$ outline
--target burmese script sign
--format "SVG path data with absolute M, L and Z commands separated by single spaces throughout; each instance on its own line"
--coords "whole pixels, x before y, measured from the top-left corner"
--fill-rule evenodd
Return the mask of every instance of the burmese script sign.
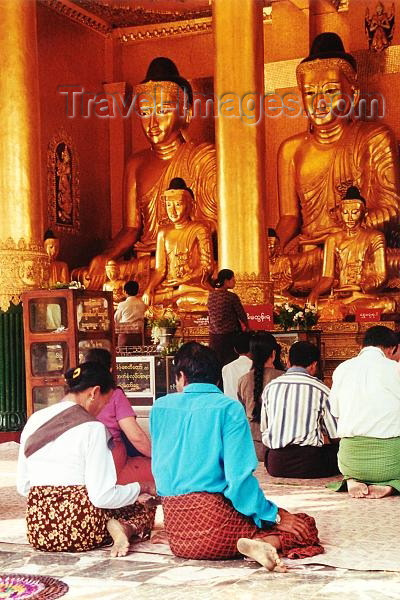
M 356 309 L 355 318 L 356 322 L 378 322 L 381 320 L 381 316 L 382 310 L 380 309 L 375 309 L 367 308 L 363 309 Z
M 154 356 L 120 356 L 116 358 L 117 384 L 122 387 L 128 398 L 152 398 L 154 401 L 155 393 L 155 361 Z
M 248 320 L 250 329 L 255 330 L 274 330 L 273 319 L 273 304 L 262 304 L 260 305 L 244 305 Z

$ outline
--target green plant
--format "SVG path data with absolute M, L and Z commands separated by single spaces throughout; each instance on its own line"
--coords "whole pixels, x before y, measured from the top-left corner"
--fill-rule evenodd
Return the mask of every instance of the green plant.
M 279 304 L 275 306 L 274 320 L 277 324 L 281 325 L 285 331 L 291 328 L 298 327 L 302 329 L 308 329 L 315 325 L 318 321 L 318 316 L 317 309 L 313 306 L 307 303 L 302 307 L 297 304 L 287 302 L 283 304 Z

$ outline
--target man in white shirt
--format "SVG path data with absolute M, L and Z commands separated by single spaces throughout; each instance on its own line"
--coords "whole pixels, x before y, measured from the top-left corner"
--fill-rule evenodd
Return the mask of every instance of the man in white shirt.
M 118 333 L 118 346 L 134 346 L 143 344 L 142 335 L 144 324 L 144 314 L 148 307 L 137 295 L 139 288 L 138 282 L 130 280 L 124 286 L 124 292 L 126 299 L 118 304 L 114 317 L 116 326 L 121 325 L 127 326 L 126 331 Z
M 338 366 L 334 372 L 331 392 L 329 398 L 332 412 L 338 419 L 338 435 L 341 439 L 338 457 L 340 470 L 344 477 L 343 487 L 346 483 L 350 496 L 358 498 L 380 498 L 393 494 L 394 490 L 400 491 L 400 364 L 394 360 L 398 344 L 397 335 L 386 326 L 373 326 L 365 332 L 362 351 L 356 357 L 345 361 Z
M 245 332 L 241 333 L 238 333 L 234 343 L 234 348 L 237 354 L 239 355 L 237 359 L 225 365 L 222 369 L 222 374 L 224 394 L 234 399 L 238 399 L 238 382 L 241 377 L 250 371 L 252 365 L 252 361 L 250 356 L 249 349 L 251 333 L 249 332 Z

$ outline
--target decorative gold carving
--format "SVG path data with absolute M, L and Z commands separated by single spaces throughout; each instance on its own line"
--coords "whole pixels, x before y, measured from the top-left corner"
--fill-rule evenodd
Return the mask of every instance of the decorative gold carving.
M 77 5 L 67 0 L 39 0 L 39 2 L 71 20 L 91 29 L 102 35 L 108 35 L 111 31 L 111 26 L 107 23 L 92 13 L 88 12 L 82 8 L 78 8 Z
M 185 327 L 183 328 L 182 329 L 182 334 L 184 338 L 188 339 L 192 339 L 196 337 L 207 337 L 209 334 L 209 328 L 207 327 Z
M 140 26 L 173 22 L 177 21 L 202 18 L 207 17 L 211 17 L 211 6 L 207 4 L 195 10 L 187 8 L 183 2 L 179 3 L 168 2 L 169 5 L 173 4 L 170 11 L 160 7 L 149 8 L 149 1 L 145 0 L 140 3 L 129 0 L 118 0 L 118 2 L 107 0 L 72 0 L 75 4 L 91 13 L 96 15 L 108 23 L 113 28 L 121 27 Z M 168 3 L 164 2 L 164 6 Z
M 212 20 L 210 16 L 205 18 L 179 21 L 172 24 L 153 25 L 145 28 L 141 27 L 123 28 L 114 30 L 112 36 L 116 38 L 123 44 L 154 39 L 170 38 L 171 36 L 178 37 L 197 34 L 208 33 L 212 31 Z
M 373 326 L 378 326 L 376 325 L 385 326 L 395 331 L 396 329 L 396 323 L 393 321 L 381 321 L 379 322 L 365 322 L 359 323 L 360 328 L 360 332 L 363 333 L 368 329 Z
M 341 58 L 326 58 L 322 59 L 315 59 L 311 61 L 299 64 L 296 70 L 298 85 L 301 87 L 300 77 L 306 73 L 323 71 L 326 72 L 330 69 L 337 69 L 343 72 L 343 73 L 351 84 L 355 84 L 357 80 L 357 74 L 350 64 L 345 60 Z
M 246 273 L 239 273 L 235 272 L 235 276 L 236 282 L 235 291 L 239 296 L 243 304 L 251 304 L 253 305 L 269 303 L 273 304 L 273 282 L 264 275 L 253 273 L 250 274 Z
M 342 361 L 351 358 L 355 356 L 359 353 L 360 349 L 360 345 L 349 345 L 347 343 L 345 347 L 336 347 L 338 346 L 330 347 L 325 346 L 325 360 L 337 360 Z
M 178 84 L 168 81 L 149 81 L 135 86 L 135 94 L 142 97 L 147 107 L 148 103 L 152 108 L 154 102 L 156 103 L 166 101 L 166 98 L 171 99 L 180 106 L 184 106 L 185 98 L 188 104 L 187 94 Z
M 359 329 L 359 324 L 355 322 L 339 322 L 333 321 L 335 322 L 323 322 L 323 333 L 357 333 Z
M 79 213 L 80 196 L 79 181 L 79 164 L 76 149 L 71 137 L 66 131 L 62 130 L 53 137 L 48 146 L 47 159 L 48 183 L 48 219 L 51 227 L 61 232 L 66 232 L 74 234 L 78 233 L 80 228 Z
M 0 240 L 0 309 L 4 311 L 8 309 L 10 302 L 17 304 L 22 300 L 20 296 L 22 292 L 30 289 L 43 288 L 47 286 L 49 277 L 49 259 L 42 246 L 34 242 L 28 241 L 22 238 L 17 242 L 11 237 L 5 240 Z
M 348 11 L 349 7 L 349 1 L 351 0 L 329 0 L 330 2 L 336 10 L 337 12 L 341 12 Z
M 388 14 L 385 10 L 382 2 L 377 2 L 375 9 L 375 13 L 370 16 L 369 10 L 368 6 L 366 9 L 365 20 L 365 31 L 369 45 L 369 49 L 378 52 L 385 50 L 392 42 L 395 19 L 394 1 Z

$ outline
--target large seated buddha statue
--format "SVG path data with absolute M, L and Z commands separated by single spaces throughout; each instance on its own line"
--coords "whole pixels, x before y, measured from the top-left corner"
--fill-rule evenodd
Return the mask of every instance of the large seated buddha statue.
M 183 134 L 192 119 L 193 94 L 191 86 L 179 73 L 174 63 L 169 58 L 159 57 L 151 61 L 145 80 L 135 88 L 136 106 L 144 133 L 150 144 L 148 148 L 133 154 L 126 165 L 125 176 L 124 226 L 102 254 L 93 259 L 88 270 L 89 288 L 98 289 L 104 281 L 104 266 L 109 259 L 120 259 L 129 251 L 134 251 L 136 257 L 128 262 L 120 262 L 120 274 L 125 280 L 146 269 L 141 263 L 142 259 L 149 265 L 149 257 L 154 256 L 159 228 L 168 223 L 165 203 L 161 197 L 173 177 L 182 177 L 193 191 L 196 199 L 193 208 L 194 219 L 207 223 L 212 231 L 216 231 L 217 223 L 216 166 L 215 146 L 206 143 L 197 144 L 186 140 Z M 85 273 L 79 272 L 81 278 Z
M 174 178 L 163 195 L 166 213 L 169 220 L 169 225 L 165 225 L 158 231 L 156 254 L 156 266 L 149 283 L 142 296 L 143 301 L 147 304 L 161 304 L 165 306 L 177 306 L 183 310 L 204 310 L 207 303 L 208 293 L 211 288 L 208 282 L 213 271 L 213 263 L 211 233 L 206 223 L 193 219 L 195 197 L 192 190 L 188 187 L 182 178 Z
M 346 53 L 340 38 L 336 33 L 322 33 L 315 38 L 309 56 L 302 61 L 297 68 L 297 79 L 309 125 L 308 130 L 284 141 L 280 147 L 278 159 L 278 177 L 280 217 L 276 230 L 280 240 L 281 254 L 289 256 L 292 279 L 285 287 L 294 294 L 297 288 L 304 292 L 313 288 L 321 275 L 324 242 L 335 232 L 341 232 L 342 228 L 337 219 L 338 208 L 349 187 L 357 186 L 366 204 L 365 226 L 383 232 L 388 240 L 392 231 L 398 227 L 400 214 L 400 182 L 399 161 L 396 141 L 391 129 L 380 123 L 360 121 L 356 116 L 360 93 L 357 78 L 356 62 L 351 54 Z M 279 278 L 279 272 L 274 276 Z

